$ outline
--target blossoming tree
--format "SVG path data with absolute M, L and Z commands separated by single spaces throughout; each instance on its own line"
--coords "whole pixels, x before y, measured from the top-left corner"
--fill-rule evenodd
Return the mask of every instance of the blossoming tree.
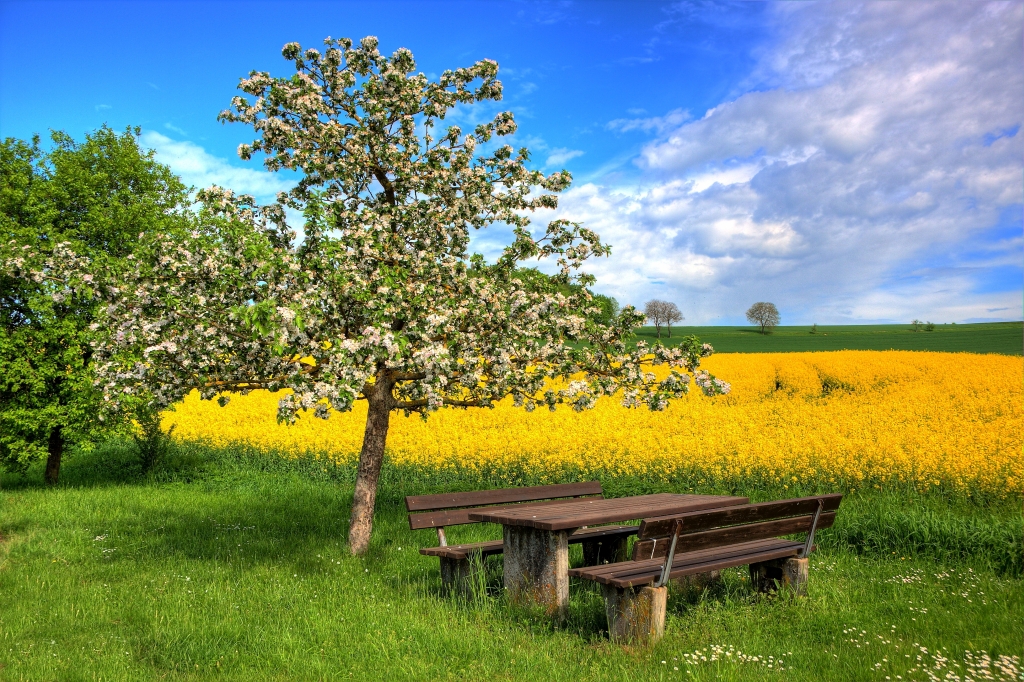
M 438 409 L 488 407 L 507 396 L 527 410 L 566 403 L 578 411 L 593 406 L 598 397 L 622 391 L 622 404 L 659 410 L 689 389 L 687 370 L 700 372 L 698 384 L 710 396 L 729 388 L 696 368 L 711 348 L 695 342 L 673 350 L 625 342 L 644 317 L 630 307 L 602 325 L 580 264 L 610 251 L 595 234 L 581 225 L 558 219 L 535 231 L 528 213 L 557 205 L 555 194 L 571 183 L 567 171 L 546 175 L 527 168 L 528 151 L 497 143 L 517 130 L 511 113 L 505 112 L 467 132 L 441 122 L 458 106 L 502 98 L 497 63 L 487 60 L 443 74 L 434 82 L 416 71 L 412 54 L 405 48 L 383 57 L 372 36 L 360 41 L 326 39 L 324 52 L 289 43 L 282 52 L 296 70 L 288 79 L 252 72 L 222 119 L 252 125 L 259 137 L 238 150 L 243 160 L 262 152 L 267 169 L 299 171 L 298 185 L 267 208 L 217 187 L 203 192 L 202 227 L 183 240 L 154 239 L 108 308 L 107 339 L 99 348 L 103 389 L 111 405 L 139 391 L 151 392 L 161 405 L 171 405 L 193 388 L 224 403 L 232 392 L 289 389 L 279 403 L 279 420 L 291 421 L 307 410 L 321 419 L 365 399 L 368 411 L 350 520 L 349 541 L 353 554 L 367 551 L 376 492 L 392 412 L 428 414 Z M 514 237 L 494 264 L 469 253 L 471 231 L 496 223 L 508 225 Z M 556 277 L 525 280 L 516 273 L 526 259 L 547 259 L 559 265 Z M 286 206 L 304 212 L 304 234 L 298 240 L 284 222 Z M 660 380 L 642 365 L 670 364 L 668 376 Z

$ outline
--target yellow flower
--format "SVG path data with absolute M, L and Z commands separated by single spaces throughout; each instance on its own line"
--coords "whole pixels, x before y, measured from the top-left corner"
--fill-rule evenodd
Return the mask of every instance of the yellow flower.
M 577 413 L 568 408 L 528 413 L 503 400 L 495 409 L 445 410 L 423 419 L 393 414 L 388 441 L 388 455 L 395 464 L 428 468 L 494 472 L 521 471 L 552 477 L 563 471 L 646 476 L 659 481 L 684 472 L 702 482 L 753 481 L 820 484 L 842 489 L 903 484 L 919 489 L 935 486 L 958 492 L 983 492 L 1003 496 L 1024 493 L 1024 472 L 1020 463 L 1024 429 L 1023 358 L 1006 356 L 896 351 L 842 351 L 823 353 L 757 354 L 718 354 L 704 361 L 703 366 L 732 385 L 731 395 L 708 399 L 695 390 L 663 412 L 621 408 L 616 397 L 600 399 L 593 410 Z M 165 418 L 165 426 L 176 425 L 175 437 L 219 444 L 244 443 L 294 454 L 314 454 L 346 463 L 358 457 L 366 415 L 365 403 L 325 421 L 306 415 L 293 426 L 276 424 L 277 395 L 256 390 L 246 396 L 235 395 L 224 409 L 193 394 Z

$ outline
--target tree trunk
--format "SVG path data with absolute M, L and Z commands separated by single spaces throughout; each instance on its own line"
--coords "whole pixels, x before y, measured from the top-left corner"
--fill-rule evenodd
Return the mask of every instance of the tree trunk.
M 358 470 L 350 521 L 349 538 L 350 551 L 354 555 L 362 555 L 367 552 L 370 540 L 377 487 L 383 460 L 393 398 L 391 394 L 392 382 L 378 380 L 368 397 L 368 413 Z
M 60 426 L 51 429 L 48 440 L 48 455 L 44 477 L 46 484 L 51 485 L 57 485 L 61 463 L 64 447 L 64 440 Z

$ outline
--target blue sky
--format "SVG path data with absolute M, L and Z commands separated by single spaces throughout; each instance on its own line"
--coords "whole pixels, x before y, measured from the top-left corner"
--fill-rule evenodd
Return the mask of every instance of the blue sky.
M 236 158 L 236 146 L 252 137 L 244 126 L 218 124 L 216 114 L 228 106 L 239 78 L 254 69 L 287 74 L 279 49 L 290 40 L 317 47 L 324 37 L 378 35 L 384 52 L 407 46 L 428 76 L 488 57 L 499 62 L 506 95 L 501 103 L 456 117 L 479 117 L 510 108 L 520 124 L 515 143 L 529 147 L 537 168 L 570 170 L 576 179 L 557 210 L 536 220 L 564 217 L 584 221 L 613 246 L 613 255 L 591 264 L 599 290 L 636 305 L 655 297 L 675 301 L 692 324 L 738 324 L 753 301 L 770 299 L 780 307 L 784 324 L 1021 319 L 1024 287 L 1024 146 L 1019 132 L 1024 109 L 1024 3 L 720 3 L 590 2 L 251 3 L 231 2 L 0 2 L 0 135 L 22 137 L 60 128 L 78 137 L 102 124 L 143 127 L 142 141 L 192 185 L 221 184 L 268 200 L 291 180 Z M 476 248 L 492 256 L 508 235 L 490 228 L 475 239 Z

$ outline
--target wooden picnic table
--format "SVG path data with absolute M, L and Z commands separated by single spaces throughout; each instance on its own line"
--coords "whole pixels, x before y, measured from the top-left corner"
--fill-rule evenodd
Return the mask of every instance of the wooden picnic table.
M 745 497 L 661 493 L 621 498 L 581 498 L 546 504 L 496 508 L 492 511 L 482 509 L 469 514 L 473 521 L 495 523 L 503 525 L 504 563 L 504 584 L 514 602 L 539 605 L 550 614 L 560 618 L 566 615 L 569 593 L 568 538 L 576 529 L 609 523 L 691 512 L 748 503 Z

